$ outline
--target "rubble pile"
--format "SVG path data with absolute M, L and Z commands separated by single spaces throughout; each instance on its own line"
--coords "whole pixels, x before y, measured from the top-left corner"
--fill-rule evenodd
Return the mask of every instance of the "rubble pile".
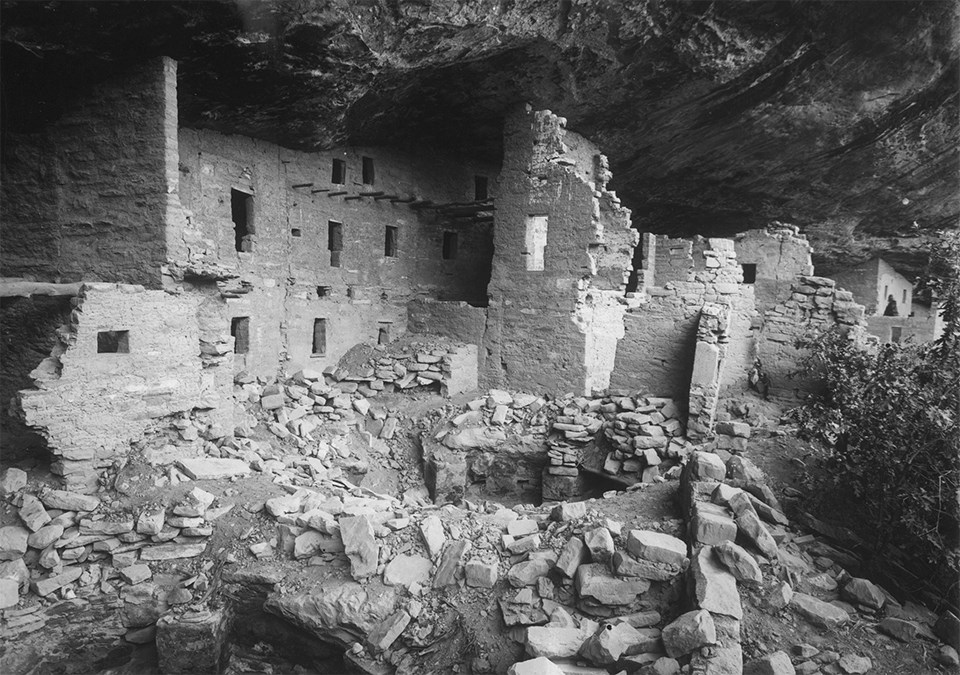
M 645 482 L 652 482 L 661 475 L 661 469 L 665 462 L 675 464 L 689 454 L 691 445 L 684 437 L 684 425 L 679 407 L 672 399 L 635 396 L 611 396 L 600 400 L 596 411 L 603 417 L 603 435 L 613 447 L 604 460 L 603 470 L 607 473 Z
M 666 656 L 660 642 L 661 612 L 679 597 L 681 576 L 688 563 L 684 541 L 668 533 L 650 530 L 624 530 L 622 524 L 603 518 L 585 502 L 562 503 L 552 507 L 518 506 L 508 510 L 494 503 L 433 506 L 412 495 L 399 500 L 339 481 L 329 481 L 316 490 L 286 488 L 290 493 L 266 500 L 265 509 L 277 520 L 277 537 L 250 545 L 250 554 L 261 559 L 278 556 L 320 566 L 344 555 L 349 561 L 350 580 L 340 590 L 324 589 L 327 595 L 343 592 L 372 594 L 382 587 L 403 591 L 393 604 L 382 611 L 370 636 L 351 647 L 355 655 L 371 658 L 403 659 L 397 640 L 415 647 L 430 634 L 431 607 L 450 594 L 495 593 L 503 622 L 531 656 L 585 660 L 600 667 L 623 661 L 641 665 Z M 299 623 L 317 622 L 317 616 L 304 617 L 303 601 L 278 597 L 270 601 L 279 613 Z M 680 522 L 667 521 L 661 527 L 674 530 Z M 325 629 L 334 632 L 338 627 L 327 621 Z
M 35 494 L 27 489 L 26 473 L 16 468 L 6 469 L 1 482 L 4 497 L 18 510 L 20 524 L 0 526 L 0 609 L 6 609 L 5 636 L 42 629 L 50 617 L 43 610 L 47 603 L 87 601 L 119 610 L 120 630 L 129 642 L 142 643 L 153 641 L 157 619 L 169 609 L 188 605 L 208 590 L 211 561 L 197 562 L 197 574 L 186 576 L 163 570 L 165 561 L 196 559 L 205 552 L 215 521 L 233 509 L 233 504 L 216 505 L 215 496 L 197 487 L 167 509 L 161 504 L 148 504 L 136 514 L 115 509 L 94 496 L 46 488 Z M 39 597 L 41 602 L 23 603 L 31 594 Z M 23 604 L 23 609 L 8 609 Z

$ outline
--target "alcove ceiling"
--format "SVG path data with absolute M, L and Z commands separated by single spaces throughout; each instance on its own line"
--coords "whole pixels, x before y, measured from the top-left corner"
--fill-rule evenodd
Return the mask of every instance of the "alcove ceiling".
M 778 221 L 800 225 L 817 247 L 818 272 L 826 273 L 880 252 L 908 275 L 921 270 L 927 240 L 936 229 L 957 227 L 960 214 L 958 75 L 960 5 L 950 0 L 893 2 L 594 0 L 248 0 L 234 2 L 4 2 L 0 16 L 4 134 L 38 128 L 86 87 L 135 61 L 163 54 L 179 60 L 180 124 L 249 135 L 307 151 L 343 144 L 436 148 L 497 159 L 503 113 L 524 101 L 567 117 L 569 127 L 596 141 L 609 157 L 617 191 L 640 229 L 675 235 L 726 235 Z

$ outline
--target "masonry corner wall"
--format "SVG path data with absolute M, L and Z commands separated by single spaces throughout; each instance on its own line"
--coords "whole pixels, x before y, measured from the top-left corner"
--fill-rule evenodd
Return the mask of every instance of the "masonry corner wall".
M 100 84 L 39 133 L 7 135 L 0 187 L 0 224 L 4 244 L 0 258 L 4 275 L 29 277 L 47 281 L 76 281 L 87 280 L 135 283 L 158 289 L 166 256 L 167 177 L 170 145 L 176 143 L 167 120 L 176 85 L 176 65 L 170 59 L 158 58 L 141 65 L 116 78 Z
M 148 290 L 139 285 L 87 284 L 82 289 L 69 325 L 60 331 L 61 340 L 52 353 L 32 374 L 38 388 L 20 392 L 24 421 L 44 434 L 57 460 L 53 470 L 62 475 L 68 488 L 87 491 L 95 489 L 98 471 L 129 449 L 129 443 L 140 438 L 152 420 L 200 406 L 203 377 L 197 315 L 198 297 Z M 99 353 L 98 333 L 106 331 L 126 331 L 126 353 Z

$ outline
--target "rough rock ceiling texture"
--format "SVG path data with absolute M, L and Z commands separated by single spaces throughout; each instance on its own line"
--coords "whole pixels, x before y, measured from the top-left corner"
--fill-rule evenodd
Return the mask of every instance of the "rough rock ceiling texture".
M 597 141 L 611 159 L 615 187 L 640 228 L 672 234 L 727 234 L 779 220 L 801 225 L 813 238 L 825 271 L 880 250 L 910 272 L 917 269 L 925 233 L 958 224 L 958 61 L 960 6 L 951 0 L 894 2 L 607 0 L 239 0 L 235 2 L 5 2 L 2 17 L 3 73 L 6 126 L 23 128 L 53 115 L 78 87 L 134 59 L 164 53 L 180 60 L 181 123 L 270 139 L 294 148 L 315 149 L 342 143 L 440 147 L 497 157 L 503 111 L 525 100 L 568 117 L 570 127 Z

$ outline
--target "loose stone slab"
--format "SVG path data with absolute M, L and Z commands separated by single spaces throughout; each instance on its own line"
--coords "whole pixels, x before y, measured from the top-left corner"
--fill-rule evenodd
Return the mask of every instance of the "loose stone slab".
M 588 565 L 582 565 L 578 570 L 576 576 L 576 587 L 581 598 L 591 598 L 605 605 L 628 605 L 634 601 L 636 597 L 649 589 L 650 583 L 647 579 L 633 578 L 626 580 L 617 579 L 609 574 L 606 565 L 598 563 L 593 563 Z
M 429 578 L 432 562 L 423 556 L 415 555 L 399 555 L 387 564 L 383 576 L 385 584 L 391 586 L 401 586 L 409 588 L 415 584 L 425 585 Z
M 498 566 L 494 563 L 486 563 L 478 561 L 469 561 L 465 567 L 465 577 L 466 585 L 470 587 L 491 588 L 495 585 L 498 577 Z
M 19 515 L 24 524 L 33 532 L 37 531 L 52 520 L 40 500 L 30 494 L 24 494 L 22 500 L 22 504 L 19 510 Z
M 448 542 L 444 549 L 433 584 L 433 588 L 440 588 L 451 585 L 456 584 L 456 572 L 460 566 L 464 556 L 469 550 L 471 545 L 470 541 L 462 540 Z
M 694 558 L 691 567 L 694 595 L 698 606 L 713 613 L 742 619 L 743 613 L 735 578 L 714 557 L 711 547 L 703 547 Z
M 432 559 L 436 559 L 441 553 L 446 537 L 441 520 L 436 516 L 429 516 L 420 523 L 420 530 L 427 548 L 429 554 Z
M 571 579 L 574 577 L 579 566 L 586 561 L 586 555 L 587 551 L 586 546 L 580 537 L 571 537 L 565 544 L 556 563 L 556 567 L 559 572 L 566 577 Z
M 733 575 L 739 581 L 758 583 L 762 582 L 762 572 L 754 557 L 747 551 L 741 547 L 731 542 L 724 542 L 712 548 L 717 558 Z
M 85 495 L 63 490 L 49 490 L 40 494 L 40 499 L 46 507 L 68 511 L 92 511 L 96 509 L 100 506 L 100 499 L 94 496 Z
M 831 629 L 848 622 L 850 617 L 847 612 L 832 604 L 825 602 L 806 594 L 795 592 L 790 601 L 790 606 L 794 607 L 801 615 L 811 623 L 824 628 Z
M 662 639 L 666 653 L 671 657 L 678 657 L 683 656 L 702 646 L 716 643 L 717 637 L 715 624 L 709 611 L 700 609 L 683 614 L 664 628 L 662 632 Z
M 212 480 L 249 475 L 250 467 L 242 460 L 226 458 L 189 458 L 177 460 L 178 466 L 191 478 L 195 480 Z
M 163 544 L 147 547 L 141 550 L 140 555 L 140 560 L 166 560 L 197 557 L 205 551 L 206 547 L 206 543 L 188 544 L 173 544 Z
M 652 562 L 645 560 L 638 560 L 627 554 L 617 551 L 612 558 L 613 570 L 619 576 L 637 577 L 657 581 L 667 581 L 678 575 L 683 570 L 680 566 Z
M 28 529 L 17 525 L 0 527 L 0 560 L 12 560 L 21 556 L 27 551 L 29 537 L 31 533 Z
M 682 566 L 686 559 L 687 547 L 683 541 L 670 535 L 646 530 L 631 530 L 628 534 L 626 545 L 629 552 L 637 558 L 654 562 L 659 562 L 671 565 Z
M 584 636 L 580 628 L 570 627 L 546 626 L 532 626 L 527 629 L 525 650 L 528 655 L 535 657 L 541 656 L 549 658 L 566 658 L 575 656 L 579 650 L 584 640 Z
M 62 573 L 45 579 L 33 582 L 32 587 L 35 593 L 41 596 L 46 596 L 63 587 L 79 579 L 83 573 L 83 569 L 78 566 L 73 567 L 66 567 Z
M 744 665 L 743 671 L 744 675 L 795 675 L 796 671 L 792 663 L 789 655 L 783 651 L 777 651 L 754 660 Z
M 341 536 L 344 546 L 344 550 L 351 562 L 351 573 L 355 580 L 371 576 L 376 573 L 379 555 L 379 548 L 374 537 L 374 531 L 369 519 L 365 515 L 340 518 Z
M 373 629 L 369 636 L 369 640 L 370 644 L 382 650 L 387 650 L 399 636 L 411 621 L 411 616 L 405 610 L 400 610 L 386 619 Z

